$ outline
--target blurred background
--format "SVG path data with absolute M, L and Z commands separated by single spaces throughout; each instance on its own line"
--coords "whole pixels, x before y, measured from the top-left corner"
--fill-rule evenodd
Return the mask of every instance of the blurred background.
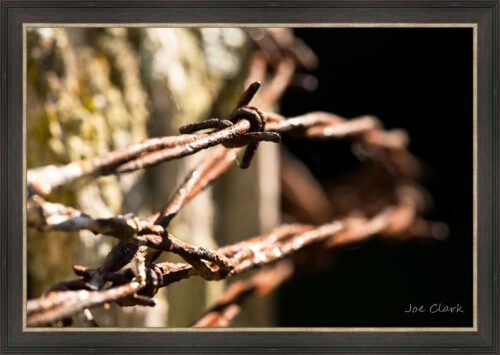
M 321 110 L 349 118 L 367 114 L 378 116 L 386 128 L 404 128 L 410 135 L 410 149 L 424 164 L 422 182 L 434 202 L 425 217 L 448 224 L 449 234 L 447 240 L 416 239 L 390 245 L 377 239 L 335 251 L 324 266 L 300 272 L 271 295 L 248 300 L 232 326 L 296 326 L 300 327 L 385 326 L 472 326 L 472 29 L 378 29 L 302 28 L 293 31 L 317 55 L 317 65 L 305 65 L 278 102 L 263 103 L 265 110 L 275 110 L 288 117 Z M 179 125 L 229 114 L 251 73 L 253 53 L 260 33 L 234 28 L 175 29 L 91 28 L 41 28 L 28 30 L 27 112 L 28 118 L 28 168 L 93 157 L 156 136 L 177 134 Z M 256 160 L 246 172 L 233 168 L 187 206 L 172 223 L 168 231 L 187 242 L 214 248 L 259 234 L 283 222 L 324 223 L 334 215 L 326 207 L 311 214 L 300 210 L 283 187 L 290 183 L 290 164 L 314 178 L 327 206 L 337 202 L 341 178 L 357 172 L 362 164 L 347 141 L 311 141 L 283 136 L 284 145 L 260 144 Z M 184 159 L 172 161 L 147 170 L 123 175 L 81 179 L 52 193 L 47 199 L 74 206 L 93 216 L 106 217 L 129 212 L 144 217 L 162 208 L 186 174 L 209 150 Z M 85 232 L 71 234 L 58 232 L 42 233 L 28 228 L 28 298 L 38 297 L 53 283 L 74 278 L 71 265 L 99 266 L 115 240 Z M 232 280 L 211 282 L 195 277 L 162 289 L 156 297 L 158 306 L 100 309 L 94 315 L 101 326 L 189 326 L 209 308 Z M 435 303 L 452 306 L 461 303 L 464 314 L 406 314 L 409 304 L 428 306 Z M 342 198 L 348 201 L 357 197 L 344 192 Z M 162 260 L 179 261 L 168 254 Z

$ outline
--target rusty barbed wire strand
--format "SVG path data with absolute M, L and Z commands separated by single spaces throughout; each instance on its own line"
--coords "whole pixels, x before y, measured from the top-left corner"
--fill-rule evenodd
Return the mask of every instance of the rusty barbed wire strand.
M 28 314 L 28 326 L 35 326 L 39 325 L 50 324 L 55 321 L 76 313 L 84 309 L 94 307 L 112 301 L 118 300 L 132 295 L 140 289 L 140 283 L 135 282 L 131 282 L 123 285 L 100 291 L 91 291 L 85 290 L 52 292 L 47 296 L 43 298 L 43 304 L 34 304 L 31 299 L 28 303 L 28 308 L 30 311 Z M 52 297 L 55 301 L 50 303 Z
M 140 219 L 132 215 L 119 216 L 110 218 L 96 219 L 73 208 L 57 203 L 46 202 L 39 196 L 32 196 L 28 202 L 28 226 L 36 226 L 45 231 L 51 230 L 66 231 L 88 230 L 96 234 L 101 234 L 111 236 L 132 244 L 154 248 L 163 251 L 170 251 L 184 257 L 197 257 L 211 262 L 225 270 L 230 270 L 231 266 L 224 256 L 218 254 L 214 251 L 207 248 L 195 246 L 177 239 L 167 232 L 161 225 L 153 224 L 149 221 Z
M 183 183 L 177 190 L 167 205 L 159 212 L 150 217 L 155 223 L 166 227 L 174 217 L 182 208 L 188 202 L 224 172 L 228 169 L 235 159 L 237 153 L 243 149 L 241 148 L 228 149 L 222 146 L 217 146 L 210 155 L 203 160 L 199 166 L 194 169 L 188 174 Z
M 345 228 L 333 237 L 329 238 L 318 247 L 324 251 L 347 244 L 360 242 L 377 234 L 390 238 L 404 239 L 411 236 L 429 236 L 440 239 L 443 231 L 441 223 L 433 223 L 434 225 L 417 217 L 416 213 L 421 207 L 421 198 L 413 188 L 408 186 L 400 186 L 397 192 L 401 200 L 401 205 L 388 207 L 371 219 L 360 217 L 350 217 L 345 220 Z M 297 267 L 297 262 L 293 257 L 290 261 L 286 259 L 276 264 L 275 268 L 263 269 L 250 278 L 245 280 L 235 282 L 229 286 L 212 308 L 193 324 L 193 327 L 226 327 L 238 315 L 245 300 L 253 295 L 262 296 L 270 292 L 292 277 L 293 272 Z M 297 225 L 301 228 L 311 228 L 306 225 Z
M 418 218 L 413 221 L 417 209 L 422 208 L 420 198 L 415 195 L 415 191 L 410 187 L 402 187 L 399 193 L 404 203 L 397 208 L 389 207 L 370 221 L 360 217 L 348 218 L 346 229 L 338 233 L 336 237 L 328 239 L 323 246 L 328 249 L 345 244 L 358 242 L 367 237 L 367 233 L 372 234 L 381 233 L 392 238 L 396 236 L 403 239 L 411 235 L 426 235 L 440 238 L 441 231 L 436 234 L 435 226 Z M 243 281 L 238 281 L 231 285 L 221 297 L 214 307 L 192 326 L 227 326 L 231 321 L 238 314 L 245 299 L 253 295 L 253 291 L 257 285 L 265 285 L 266 294 L 292 276 L 288 274 L 275 276 L 275 280 L 269 283 L 264 277 L 267 271 L 263 270 L 250 279 Z M 413 194 L 417 201 L 403 196 L 407 194 Z M 405 237 L 405 228 L 409 233 Z M 441 223 L 434 223 L 439 228 Z M 308 228 L 306 225 L 301 228 Z
M 47 194 L 54 188 L 68 183 L 77 178 L 92 174 L 124 173 L 153 166 L 162 162 L 192 154 L 215 145 L 222 144 L 232 147 L 250 144 L 256 144 L 261 141 L 279 142 L 279 137 L 271 133 L 291 133 L 310 138 L 327 139 L 339 138 L 358 135 L 364 143 L 392 149 L 402 149 L 408 144 L 407 134 L 401 130 L 386 131 L 382 129 L 379 120 L 372 116 L 368 116 L 347 120 L 337 115 L 324 112 L 314 112 L 288 119 L 275 113 L 262 112 L 262 116 L 268 122 L 265 134 L 258 132 L 251 134 L 246 134 L 253 124 L 247 119 L 255 119 L 257 110 L 252 108 L 244 109 L 238 108 L 229 116 L 239 118 L 242 114 L 244 118 L 231 126 L 209 134 L 197 134 L 189 135 L 189 143 L 182 135 L 158 138 L 153 138 L 137 145 L 110 153 L 104 156 L 64 165 L 52 165 L 28 170 L 28 186 L 35 191 L 42 194 Z M 182 144 L 151 152 L 154 148 L 164 148 L 163 142 L 173 142 L 177 139 Z M 150 153 L 134 159 L 130 158 L 144 152 Z M 218 119 L 210 119 L 212 123 Z
M 414 191 L 409 187 L 400 187 L 400 204 L 387 207 L 378 214 L 370 218 L 355 217 L 338 220 L 316 227 L 296 225 L 292 226 L 281 226 L 276 234 L 271 233 L 216 250 L 229 258 L 234 267 L 231 271 L 211 270 L 207 280 L 219 280 L 279 261 L 313 244 L 321 244 L 326 249 L 346 244 L 360 241 L 377 234 L 381 234 L 389 238 L 397 238 L 398 234 L 411 227 L 415 220 L 417 203 L 412 195 Z M 38 325 L 49 320 L 53 321 L 68 315 L 69 309 L 65 301 L 74 291 L 61 291 L 50 293 L 41 299 L 28 301 L 30 311 L 28 319 L 28 325 Z M 157 289 L 195 275 L 206 276 L 191 264 L 158 263 L 155 268 L 162 273 L 156 275 L 153 287 Z M 140 290 L 137 285 L 131 288 L 120 285 L 100 292 L 106 292 L 104 298 L 99 298 L 93 293 L 89 293 L 89 301 L 73 309 L 75 314 L 82 309 L 92 307 L 107 302 L 118 301 L 128 297 Z M 146 278 L 145 284 L 142 288 L 146 288 L 152 278 Z M 45 313 L 44 317 L 30 315 L 41 312 Z M 109 290 L 120 287 L 119 292 L 114 293 Z M 294 229 L 300 232 L 293 234 L 288 233 Z M 131 281 L 125 285 L 130 285 L 135 281 Z M 56 311 L 61 307 L 61 312 Z
M 210 308 L 201 318 L 192 325 L 194 327 L 227 327 L 236 316 L 240 313 L 242 305 L 247 298 L 254 296 L 261 297 L 267 294 L 292 276 L 294 265 L 290 260 L 284 260 L 271 267 L 261 270 L 248 279 L 233 282 L 224 292 L 219 298 L 215 305 Z
M 200 136 L 200 138 L 195 142 L 180 146 L 165 149 L 153 152 L 126 163 L 116 168 L 116 173 L 125 173 L 154 166 L 162 162 L 192 154 L 204 149 L 223 143 L 236 138 L 245 133 L 250 129 L 250 122 L 246 120 L 242 120 L 229 127 L 216 132 Z
M 207 279 L 220 276 L 213 276 L 209 268 L 205 266 L 201 260 L 209 261 L 218 266 L 221 271 L 230 271 L 233 267 L 232 262 L 219 252 L 205 248 L 194 246 L 179 240 L 167 232 L 159 225 L 154 225 L 147 221 L 132 216 L 116 217 L 108 219 L 95 219 L 76 210 L 59 204 L 45 202 L 42 197 L 31 198 L 28 207 L 28 211 L 37 210 L 39 219 L 45 218 L 47 222 L 43 225 L 45 229 L 60 230 L 65 231 L 87 229 L 94 232 L 109 235 L 133 244 L 147 246 L 158 250 L 174 252 L 184 258 L 190 263 L 197 266 L 202 276 Z M 292 243 L 285 243 L 272 251 L 275 256 L 279 254 L 287 255 L 303 245 L 309 243 L 309 239 L 316 241 L 321 236 L 333 234 L 333 230 L 340 228 L 338 223 L 324 225 L 321 229 L 316 228 L 310 236 L 307 231 L 301 236 L 300 243 L 296 240 Z M 408 186 L 398 188 L 405 191 L 401 196 L 405 197 L 405 208 L 400 208 L 397 220 L 403 223 L 404 228 L 396 228 L 396 233 L 407 227 L 405 220 L 415 220 L 420 197 L 414 188 Z M 230 253 L 231 258 L 237 262 L 234 272 L 239 273 L 250 267 L 254 267 L 272 258 L 267 251 L 259 254 L 258 261 L 244 262 L 240 255 L 236 256 Z M 252 240 L 248 245 L 253 245 L 252 253 L 256 250 L 256 245 L 263 245 L 258 241 Z M 301 229 L 305 230 L 307 226 L 293 226 L 293 230 Z M 245 243 L 236 245 L 241 249 L 245 249 Z M 286 228 L 279 231 L 290 233 Z M 270 243 L 270 239 L 266 239 L 264 243 Z M 68 209 L 72 213 L 63 213 Z M 52 220 L 57 222 L 54 224 L 50 224 Z M 33 218 L 27 222 L 33 223 Z M 193 261 L 195 257 L 199 261 Z M 34 212 L 28 213 L 33 216 Z M 227 253 L 227 249 L 222 250 Z
M 290 133 L 308 138 L 329 139 L 342 138 L 348 136 L 356 136 L 364 143 L 392 149 L 403 149 L 408 143 L 407 134 L 401 130 L 385 131 L 381 126 L 379 120 L 372 116 L 365 116 L 348 120 L 337 115 L 324 112 L 314 112 L 288 119 L 275 113 L 261 112 L 262 116 L 268 122 L 265 132 L 253 132 L 246 134 L 253 124 L 248 119 L 255 121 L 259 111 L 255 108 L 237 108 L 229 117 L 245 118 L 227 128 L 208 134 L 191 135 L 193 141 L 182 145 L 159 150 L 129 161 L 115 167 L 114 173 L 124 173 L 153 166 L 161 162 L 195 153 L 201 150 L 220 144 L 230 147 L 236 147 L 245 145 L 256 144 L 261 141 L 279 142 L 279 136 L 271 133 Z M 58 172 L 64 175 L 64 171 L 71 171 L 76 163 L 72 163 L 66 166 L 50 166 L 28 170 L 30 184 L 38 185 L 36 176 L 41 176 Z M 197 125 L 205 123 L 203 122 L 195 124 L 189 129 L 196 129 Z M 108 161 L 107 155 L 97 160 Z M 61 179 L 53 187 L 63 183 Z M 65 184 L 71 180 L 65 180 Z M 213 121 L 218 119 L 209 119 Z
M 293 58 L 296 63 L 309 70 L 315 69 L 318 65 L 318 59 L 315 53 L 301 40 L 293 35 L 293 32 L 286 28 L 249 28 L 247 31 L 252 39 L 259 48 L 261 53 L 266 57 L 266 61 L 272 66 L 276 67 L 284 56 Z
M 301 39 L 297 37 L 289 30 L 285 28 L 268 28 L 265 32 L 276 44 L 285 55 L 290 54 L 298 64 L 309 70 L 313 70 L 317 68 L 319 61 L 316 55 Z
M 180 136 L 171 136 L 151 138 L 141 143 L 111 152 L 103 156 L 71 163 L 66 165 L 52 165 L 28 170 L 28 186 L 35 190 L 38 194 L 49 194 L 53 188 L 66 184 L 80 177 L 96 174 L 108 174 L 112 172 L 114 167 L 135 158 L 144 153 L 155 151 L 168 147 L 174 147 L 183 144 L 188 144 L 194 142 L 200 138 L 200 135 L 182 135 Z
M 304 164 L 283 148 L 281 154 L 281 164 L 280 183 L 282 196 L 287 205 L 293 208 L 294 215 L 298 216 L 298 219 L 304 222 L 316 224 L 320 224 L 332 219 L 334 211 L 331 203 L 324 189 Z

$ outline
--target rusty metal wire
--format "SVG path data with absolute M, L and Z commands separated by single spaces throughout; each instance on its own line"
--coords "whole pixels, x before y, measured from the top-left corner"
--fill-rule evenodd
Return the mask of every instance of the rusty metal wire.
M 193 324 L 193 327 L 227 327 L 231 322 L 240 312 L 243 302 L 249 297 L 255 296 L 261 297 L 269 293 L 279 285 L 291 277 L 293 273 L 294 265 L 290 260 L 284 260 L 271 267 L 265 268 L 246 280 L 237 281 L 232 283 L 221 296 L 215 305 Z
M 193 258 L 197 253 L 183 255 L 189 264 L 161 263 L 147 269 L 149 273 L 142 284 L 136 284 L 135 277 L 127 281 L 136 274 L 127 271 L 122 275 L 127 283 L 101 291 L 51 291 L 47 296 L 28 302 L 28 325 L 46 324 L 87 308 L 96 306 L 106 302 L 123 300 L 135 293 L 142 295 L 141 290 L 150 290 L 144 295 L 151 297 L 160 288 L 189 277 L 198 275 L 208 280 L 219 280 L 260 267 L 272 264 L 308 247 L 319 244 L 325 249 L 336 247 L 349 243 L 358 242 L 378 234 L 393 238 L 410 229 L 416 221 L 415 217 L 418 206 L 418 192 L 409 186 L 401 186 L 399 190 L 399 204 L 387 207 L 372 218 L 352 217 L 334 221 L 320 226 L 302 225 L 284 225 L 270 233 L 213 251 L 221 258 L 227 259 L 232 266 L 230 271 L 206 263 L 200 258 Z M 133 298 L 124 303 L 125 305 L 138 304 Z M 68 302 L 74 295 L 75 303 Z
M 83 311 L 92 327 L 96 325 L 88 309 L 113 301 L 121 306 L 155 305 L 153 297 L 159 289 L 192 276 L 199 276 L 207 280 L 221 280 L 256 269 L 260 270 L 249 279 L 233 283 L 213 308 L 206 313 L 194 326 L 227 326 L 238 313 L 246 297 L 264 295 L 292 276 L 294 270 L 311 261 L 317 252 L 326 253 L 333 248 L 362 241 L 377 235 L 396 240 L 418 235 L 438 238 L 437 225 L 423 220 L 420 216 L 425 207 L 423 192 L 412 181 L 418 176 L 419 164 L 407 149 L 408 137 L 403 130 L 386 131 L 378 119 L 369 115 L 349 120 L 326 112 L 314 112 L 288 119 L 274 112 L 262 111 L 259 107 L 268 109 L 294 79 L 296 67 L 313 68 L 318 62 L 313 52 L 286 29 L 265 30 L 253 28 L 250 33 L 260 50 L 254 53 L 249 76 L 251 83 L 241 96 L 234 110 L 222 119 L 215 118 L 181 127 L 179 136 L 153 138 L 103 156 L 63 165 L 54 165 L 28 170 L 28 226 L 44 230 L 76 231 L 84 229 L 119 239 L 100 267 L 93 269 L 75 265 L 73 270 L 79 279 L 61 282 L 53 286 L 40 298 L 27 301 L 27 326 L 50 325 Z M 279 143 L 281 134 L 289 134 L 307 139 L 335 139 L 352 138 L 359 151 L 381 166 L 389 175 L 395 176 L 392 187 L 384 191 L 376 209 L 370 210 L 360 205 L 350 206 L 340 213 L 324 213 L 324 223 L 314 220 L 309 224 L 285 224 L 268 233 L 214 250 L 184 242 L 170 234 L 166 229 L 170 222 L 187 203 L 230 168 L 238 153 L 245 151 L 240 168 L 248 167 L 259 143 L 263 141 Z M 54 189 L 84 176 L 126 173 L 192 154 L 214 146 L 212 153 L 190 172 L 169 201 L 160 211 L 144 219 L 129 214 L 108 218 L 95 218 L 71 207 L 46 201 L 43 197 Z M 162 252 L 177 253 L 186 263 L 154 263 Z M 319 189 L 301 169 L 295 169 L 297 176 L 310 183 L 317 196 Z M 318 209 L 312 202 L 300 197 L 295 201 L 307 202 L 305 208 L 313 216 Z M 269 66 L 274 74 L 262 87 L 259 81 L 264 79 Z M 288 193 L 297 196 L 296 185 L 288 183 Z M 323 198 L 321 208 L 337 207 Z M 153 250 L 144 257 L 139 255 L 147 246 Z M 194 133 L 206 129 L 213 130 L 208 133 Z M 117 272 L 130 263 L 130 268 Z M 254 106 L 248 106 L 254 97 Z
M 187 260 L 188 264 L 161 263 L 148 268 L 148 275 L 142 284 L 137 285 L 134 279 L 128 281 L 135 273 L 125 272 L 120 280 L 116 275 L 114 284 L 127 280 L 124 285 L 114 286 L 107 290 L 84 293 L 80 290 L 74 291 L 53 291 L 41 299 L 28 301 L 28 325 L 46 324 L 87 308 L 96 306 L 106 302 L 123 300 L 142 290 L 150 289 L 146 296 L 151 297 L 160 288 L 197 274 L 207 280 L 219 280 L 279 261 L 311 245 L 320 244 L 326 249 L 349 243 L 356 242 L 378 234 L 393 238 L 410 229 L 416 221 L 420 197 L 417 190 L 409 186 L 402 186 L 397 189 L 399 201 L 397 205 L 387 207 L 378 214 L 370 218 L 352 217 L 334 221 L 320 226 L 302 225 L 284 225 L 270 233 L 213 251 L 190 246 L 182 242 L 178 243 L 176 249 L 171 247 L 169 242 L 172 238 L 159 237 L 160 243 L 148 245 L 163 251 L 161 239 L 166 239 L 169 251 L 177 252 Z M 73 296 L 78 300 L 78 307 L 65 301 Z M 79 269 L 77 274 L 90 276 L 90 272 Z M 219 260 L 226 260 L 231 266 L 229 270 L 224 268 L 225 264 Z M 124 303 L 128 305 L 139 303 L 131 299 Z M 105 280 L 113 280 L 112 276 L 107 276 Z M 102 296 L 98 296 L 98 292 L 103 292 Z M 208 255 L 218 255 L 215 258 Z M 205 261 L 212 261 L 211 265 Z
M 66 165 L 52 165 L 28 170 L 28 188 L 32 193 L 47 194 L 54 188 L 68 183 L 77 178 L 93 174 L 102 175 L 124 173 L 150 167 L 169 160 L 183 157 L 220 144 L 230 148 L 247 146 L 241 167 L 248 167 L 259 142 L 264 141 L 280 143 L 280 136 L 276 133 L 287 133 L 315 139 L 335 139 L 352 136 L 368 145 L 397 150 L 404 149 L 408 143 L 408 138 L 405 132 L 401 130 L 385 131 L 376 117 L 368 116 L 347 120 L 339 116 L 323 112 L 314 112 L 288 119 L 275 113 L 262 112 L 255 107 L 244 106 L 236 108 L 225 120 L 213 119 L 181 127 L 181 131 L 194 131 L 202 129 L 208 125 L 212 128 L 221 127 L 221 122 L 236 122 L 227 127 L 208 134 L 198 134 L 153 138 L 142 143 L 97 158 L 84 160 Z M 168 147 L 164 148 L 168 142 Z

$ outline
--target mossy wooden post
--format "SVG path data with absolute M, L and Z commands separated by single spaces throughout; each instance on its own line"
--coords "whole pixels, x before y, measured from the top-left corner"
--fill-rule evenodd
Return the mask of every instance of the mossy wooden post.
M 93 157 L 147 139 L 148 99 L 141 80 L 140 61 L 127 29 L 81 29 L 43 28 L 28 30 L 28 83 L 27 126 L 28 168 L 57 163 L 68 163 L 79 159 Z M 28 234 L 28 297 L 37 297 L 53 283 L 74 278 L 70 266 L 77 264 L 93 267 L 99 266 L 116 240 L 83 231 L 79 233 L 39 233 L 29 229 Z M 142 201 L 132 198 L 134 192 L 147 193 L 146 187 L 141 179 L 142 171 L 125 175 L 81 179 L 54 192 L 48 199 L 74 206 L 93 216 L 108 217 L 124 212 L 137 212 Z M 147 324 L 145 311 L 125 321 L 120 315 L 124 312 L 97 310 L 97 320 L 104 325 L 113 324 L 126 326 Z M 163 304 L 160 297 L 159 308 Z

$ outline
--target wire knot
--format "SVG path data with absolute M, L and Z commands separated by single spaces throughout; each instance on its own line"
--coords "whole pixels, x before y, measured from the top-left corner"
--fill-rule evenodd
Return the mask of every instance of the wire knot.
M 235 109 L 230 113 L 226 119 L 219 119 L 215 118 L 182 126 L 179 130 L 181 134 L 189 134 L 200 130 L 213 128 L 217 130 L 221 130 L 232 126 L 241 120 L 248 120 L 250 124 L 250 128 L 244 133 L 230 138 L 220 143 L 227 148 L 237 148 L 247 146 L 244 155 L 240 164 L 240 168 L 244 169 L 248 167 L 253 157 L 260 141 L 268 141 L 278 143 L 282 142 L 279 134 L 274 132 L 265 132 L 266 117 L 257 107 L 247 105 L 251 100 L 259 88 L 261 83 L 257 81 L 251 84 L 242 94 Z
M 231 140 L 225 142 L 221 144 L 228 148 L 232 148 L 241 147 L 253 142 L 256 143 L 255 135 L 250 134 L 256 132 L 264 132 L 265 128 L 265 119 L 263 114 L 257 107 L 249 106 L 244 106 L 235 109 L 231 113 L 226 119 L 233 124 L 240 120 L 245 119 L 250 122 L 250 128 L 245 134 L 238 136 Z

